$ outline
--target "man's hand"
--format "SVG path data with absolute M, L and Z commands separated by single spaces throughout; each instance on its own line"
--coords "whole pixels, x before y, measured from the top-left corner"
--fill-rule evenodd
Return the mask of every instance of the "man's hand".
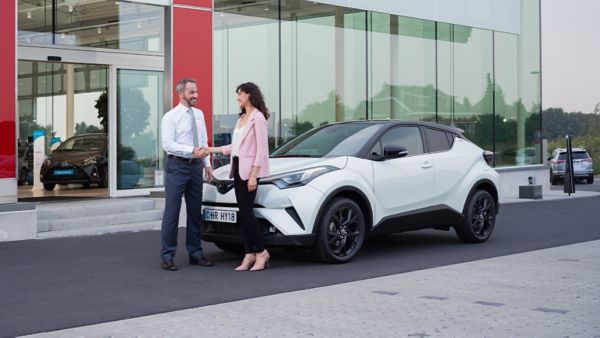
M 214 180 L 213 171 L 212 167 L 205 167 L 205 181 L 211 181 L 213 178 Z
M 203 158 L 209 155 L 210 154 L 208 150 L 204 148 L 198 147 L 196 148 L 195 148 L 193 152 L 193 156 L 196 158 Z

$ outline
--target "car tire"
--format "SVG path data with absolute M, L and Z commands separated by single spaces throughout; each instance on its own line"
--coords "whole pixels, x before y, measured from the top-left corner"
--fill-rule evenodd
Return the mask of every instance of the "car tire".
M 365 219 L 362 211 L 356 202 L 347 198 L 336 198 L 327 205 L 317 223 L 318 227 L 314 252 L 319 260 L 329 263 L 344 263 L 350 261 L 360 249 L 364 241 L 366 229 L 365 224 Z
M 462 224 L 455 226 L 455 230 L 459 238 L 466 243 L 480 243 L 486 241 L 491 235 L 495 226 L 496 212 L 496 205 L 494 200 L 490 193 L 484 190 L 476 190 L 472 195 L 468 201 L 463 212 L 464 219 Z
M 587 178 L 587 183 L 589 184 L 593 184 L 594 180 L 594 179 L 593 175 L 592 177 Z
M 558 179 L 554 176 L 553 175 L 551 171 L 550 174 L 550 181 L 551 185 L 557 185 L 558 183 Z
M 105 165 L 100 172 L 100 176 L 101 176 L 100 180 L 98 183 L 98 187 L 100 188 L 104 188 L 108 186 L 108 169 Z
M 90 187 L 91 183 L 82 183 L 82 185 L 85 189 L 86 188 Z
M 55 183 L 43 183 L 43 186 L 46 191 L 50 191 L 54 190 L 54 189 L 56 185 Z
M 229 252 L 238 255 L 244 255 L 244 249 L 242 244 L 223 242 L 214 242 L 214 245 L 218 248 L 223 251 Z

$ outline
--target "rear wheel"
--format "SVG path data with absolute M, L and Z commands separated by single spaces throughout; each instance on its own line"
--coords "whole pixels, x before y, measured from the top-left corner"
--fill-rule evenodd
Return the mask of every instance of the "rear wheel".
M 342 263 L 350 261 L 360 249 L 364 241 L 365 235 L 365 223 L 364 216 L 361 209 L 353 200 L 346 198 L 336 198 L 327 206 L 318 223 L 317 237 L 314 250 L 318 258 L 324 262 L 333 263 Z
M 550 181 L 551 185 L 557 185 L 558 183 L 558 179 L 554 176 L 553 175 L 551 171 L 550 174 Z
M 43 185 L 45 190 L 50 191 L 54 190 L 54 189 L 56 185 L 57 184 L 51 183 L 44 183 Z
M 234 243 L 222 242 L 214 242 L 214 245 L 218 248 L 223 251 L 229 252 L 238 255 L 242 255 L 244 254 L 244 250 L 243 245 Z
M 101 179 L 98 183 L 98 187 L 103 188 L 107 187 L 108 185 L 108 169 L 105 165 L 100 172 Z
M 494 229 L 496 214 L 496 205 L 491 194 L 484 190 L 477 190 L 471 197 L 467 204 L 463 213 L 464 217 L 464 221 L 461 225 L 454 227 L 458 236 L 463 242 L 470 243 L 478 243 L 486 241 L 491 235 Z

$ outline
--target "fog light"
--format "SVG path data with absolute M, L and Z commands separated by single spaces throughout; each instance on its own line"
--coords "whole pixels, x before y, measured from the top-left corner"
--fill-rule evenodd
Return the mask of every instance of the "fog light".
M 268 229 L 268 232 L 271 233 L 276 233 L 277 231 L 277 230 L 274 226 L 270 226 Z

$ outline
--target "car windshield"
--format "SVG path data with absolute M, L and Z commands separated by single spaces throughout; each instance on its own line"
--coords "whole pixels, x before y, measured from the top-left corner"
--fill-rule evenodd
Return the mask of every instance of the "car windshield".
M 270 157 L 313 157 L 317 158 L 322 157 L 355 156 L 366 143 L 384 125 L 381 123 L 343 123 L 341 124 L 335 124 L 312 130 L 299 136 L 272 153 Z
M 587 153 L 587 152 L 586 152 L 577 151 L 573 152 L 573 160 L 583 159 L 587 159 L 589 157 Z M 560 153 L 559 154 L 559 160 L 566 160 L 566 152 L 562 152 Z
M 106 141 L 104 137 L 76 137 L 67 140 L 58 147 L 55 151 L 86 151 L 102 149 L 104 146 Z

